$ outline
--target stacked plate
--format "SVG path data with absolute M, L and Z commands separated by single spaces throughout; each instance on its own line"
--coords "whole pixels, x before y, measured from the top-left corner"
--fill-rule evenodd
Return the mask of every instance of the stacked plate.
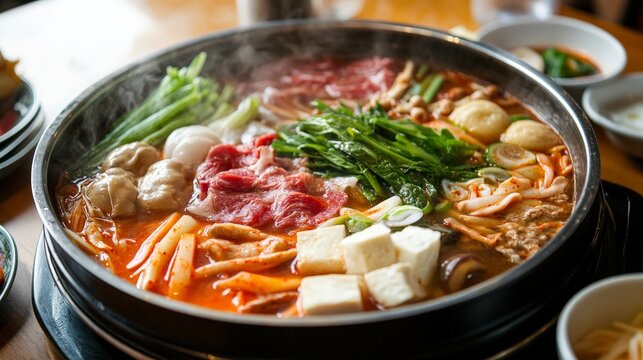
M 29 159 L 32 152 L 39 140 L 44 128 L 44 115 L 41 109 L 39 101 L 30 83 L 23 80 L 23 84 L 9 102 L 4 104 L 0 103 L 0 179 L 11 173 L 20 164 Z

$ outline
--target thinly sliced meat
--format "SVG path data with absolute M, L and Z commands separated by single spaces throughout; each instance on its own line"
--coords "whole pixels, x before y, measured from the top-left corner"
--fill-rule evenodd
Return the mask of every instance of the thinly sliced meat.
M 232 169 L 218 173 L 214 180 L 210 183 L 210 187 L 217 190 L 226 191 L 232 191 L 243 192 L 252 190 L 256 179 L 254 172 L 246 168 L 241 168 L 237 169 Z
M 294 230 L 313 227 L 334 216 L 345 203 L 348 197 L 339 187 L 296 166 L 294 162 L 276 158 L 269 144 L 274 139 L 274 135 L 265 135 L 255 139 L 254 145 L 217 145 L 211 149 L 206 160 L 197 170 L 198 192 L 193 198 L 187 210 L 212 222 L 226 222 L 246 225 L 258 228 L 282 230 Z
M 279 62 L 269 64 L 257 70 L 253 75 L 253 81 L 278 78 L 278 81 L 262 81 L 254 84 L 262 89 L 269 86 L 277 89 L 281 95 L 291 98 L 298 97 L 311 99 L 327 97 L 360 100 L 364 100 L 375 94 L 387 91 L 393 83 L 397 74 L 398 66 L 393 59 L 375 56 L 370 58 L 351 61 L 323 58 L 308 59 L 296 58 L 285 59 Z
M 284 227 L 284 228 L 296 226 L 298 224 L 306 224 L 310 222 L 312 216 L 317 213 L 322 211 L 326 206 L 323 201 L 313 196 L 299 192 L 292 192 L 286 193 L 277 198 L 272 207 L 272 210 L 275 215 L 275 226 L 279 228 Z

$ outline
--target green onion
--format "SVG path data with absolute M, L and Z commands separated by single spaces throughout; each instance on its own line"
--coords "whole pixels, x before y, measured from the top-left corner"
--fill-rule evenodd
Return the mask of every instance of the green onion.
M 160 145 L 172 131 L 180 127 L 201 123 L 204 119 L 221 112 L 221 106 L 227 105 L 234 92 L 232 88 L 227 86 L 219 93 L 219 84 L 199 76 L 206 59 L 206 55 L 203 51 L 197 55 L 188 66 L 180 69 L 168 67 L 165 76 L 147 98 L 137 107 L 114 121 L 112 130 L 98 143 L 89 151 L 80 157 L 76 167 L 70 170 L 78 175 L 90 175 L 98 171 L 98 166 L 109 153 L 119 146 L 136 141 L 145 141 L 153 145 Z
M 363 215 L 359 214 L 349 214 L 346 222 L 347 230 L 351 233 L 355 233 L 363 230 L 371 226 L 375 222 L 369 218 Z
M 433 99 L 439 90 L 442 85 L 444 78 L 441 74 L 437 74 L 432 80 L 426 91 L 424 92 L 422 96 L 424 101 L 424 103 L 429 104 Z
M 255 96 L 250 96 L 241 102 L 235 111 L 225 117 L 214 122 L 209 125 L 212 129 L 232 129 L 244 126 L 252 119 L 257 116 L 261 102 L 259 98 Z
M 388 211 L 381 219 L 382 222 L 389 227 L 401 227 L 410 225 L 415 223 L 421 219 L 424 215 L 423 210 L 417 207 L 408 205 L 401 205 L 403 206 L 398 206 Z
M 332 218 L 318 225 L 318 228 L 345 224 L 349 217 L 348 215 L 342 215 L 344 216 L 340 216 Z

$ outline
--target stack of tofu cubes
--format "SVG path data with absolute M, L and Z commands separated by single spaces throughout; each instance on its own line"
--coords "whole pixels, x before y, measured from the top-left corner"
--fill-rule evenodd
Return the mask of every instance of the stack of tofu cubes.
M 305 315 L 331 314 L 361 311 L 369 294 L 383 307 L 389 308 L 426 298 L 426 288 L 431 280 L 436 269 L 440 246 L 440 232 L 425 228 L 409 226 L 398 232 L 392 233 L 390 228 L 381 223 L 377 223 L 364 230 L 348 236 L 344 225 L 329 226 L 297 233 L 297 269 L 304 276 L 300 288 L 301 305 Z

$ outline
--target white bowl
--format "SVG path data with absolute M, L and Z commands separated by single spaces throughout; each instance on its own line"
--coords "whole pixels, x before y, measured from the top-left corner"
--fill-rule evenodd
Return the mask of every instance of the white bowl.
M 631 155 L 643 158 L 643 131 L 621 124 L 610 119 L 605 109 L 612 103 L 626 101 L 630 99 L 643 99 L 643 73 L 631 73 L 622 77 L 615 81 L 588 88 L 584 93 L 582 99 L 583 108 L 591 119 L 606 130 L 607 137 L 621 150 Z
M 595 75 L 573 78 L 553 78 L 556 82 L 565 88 L 572 96 L 579 99 L 584 89 L 588 86 L 605 82 L 618 76 L 623 70 L 627 61 L 627 54 L 619 41 L 607 32 L 596 26 L 573 18 L 555 16 L 545 20 L 529 17 L 521 17 L 507 21 L 498 21 L 487 24 L 478 30 L 479 40 L 506 50 L 527 46 L 556 46 L 569 49 L 586 56 L 598 66 L 600 73 Z
M 573 297 L 564 308 L 558 320 L 557 329 L 557 339 L 558 353 L 561 359 L 565 360 L 577 358 L 573 350 L 572 345 L 577 342 L 590 331 L 599 328 L 608 328 L 616 321 L 630 322 L 635 315 L 643 309 L 643 274 L 630 274 L 611 277 L 597 282 L 587 287 Z

